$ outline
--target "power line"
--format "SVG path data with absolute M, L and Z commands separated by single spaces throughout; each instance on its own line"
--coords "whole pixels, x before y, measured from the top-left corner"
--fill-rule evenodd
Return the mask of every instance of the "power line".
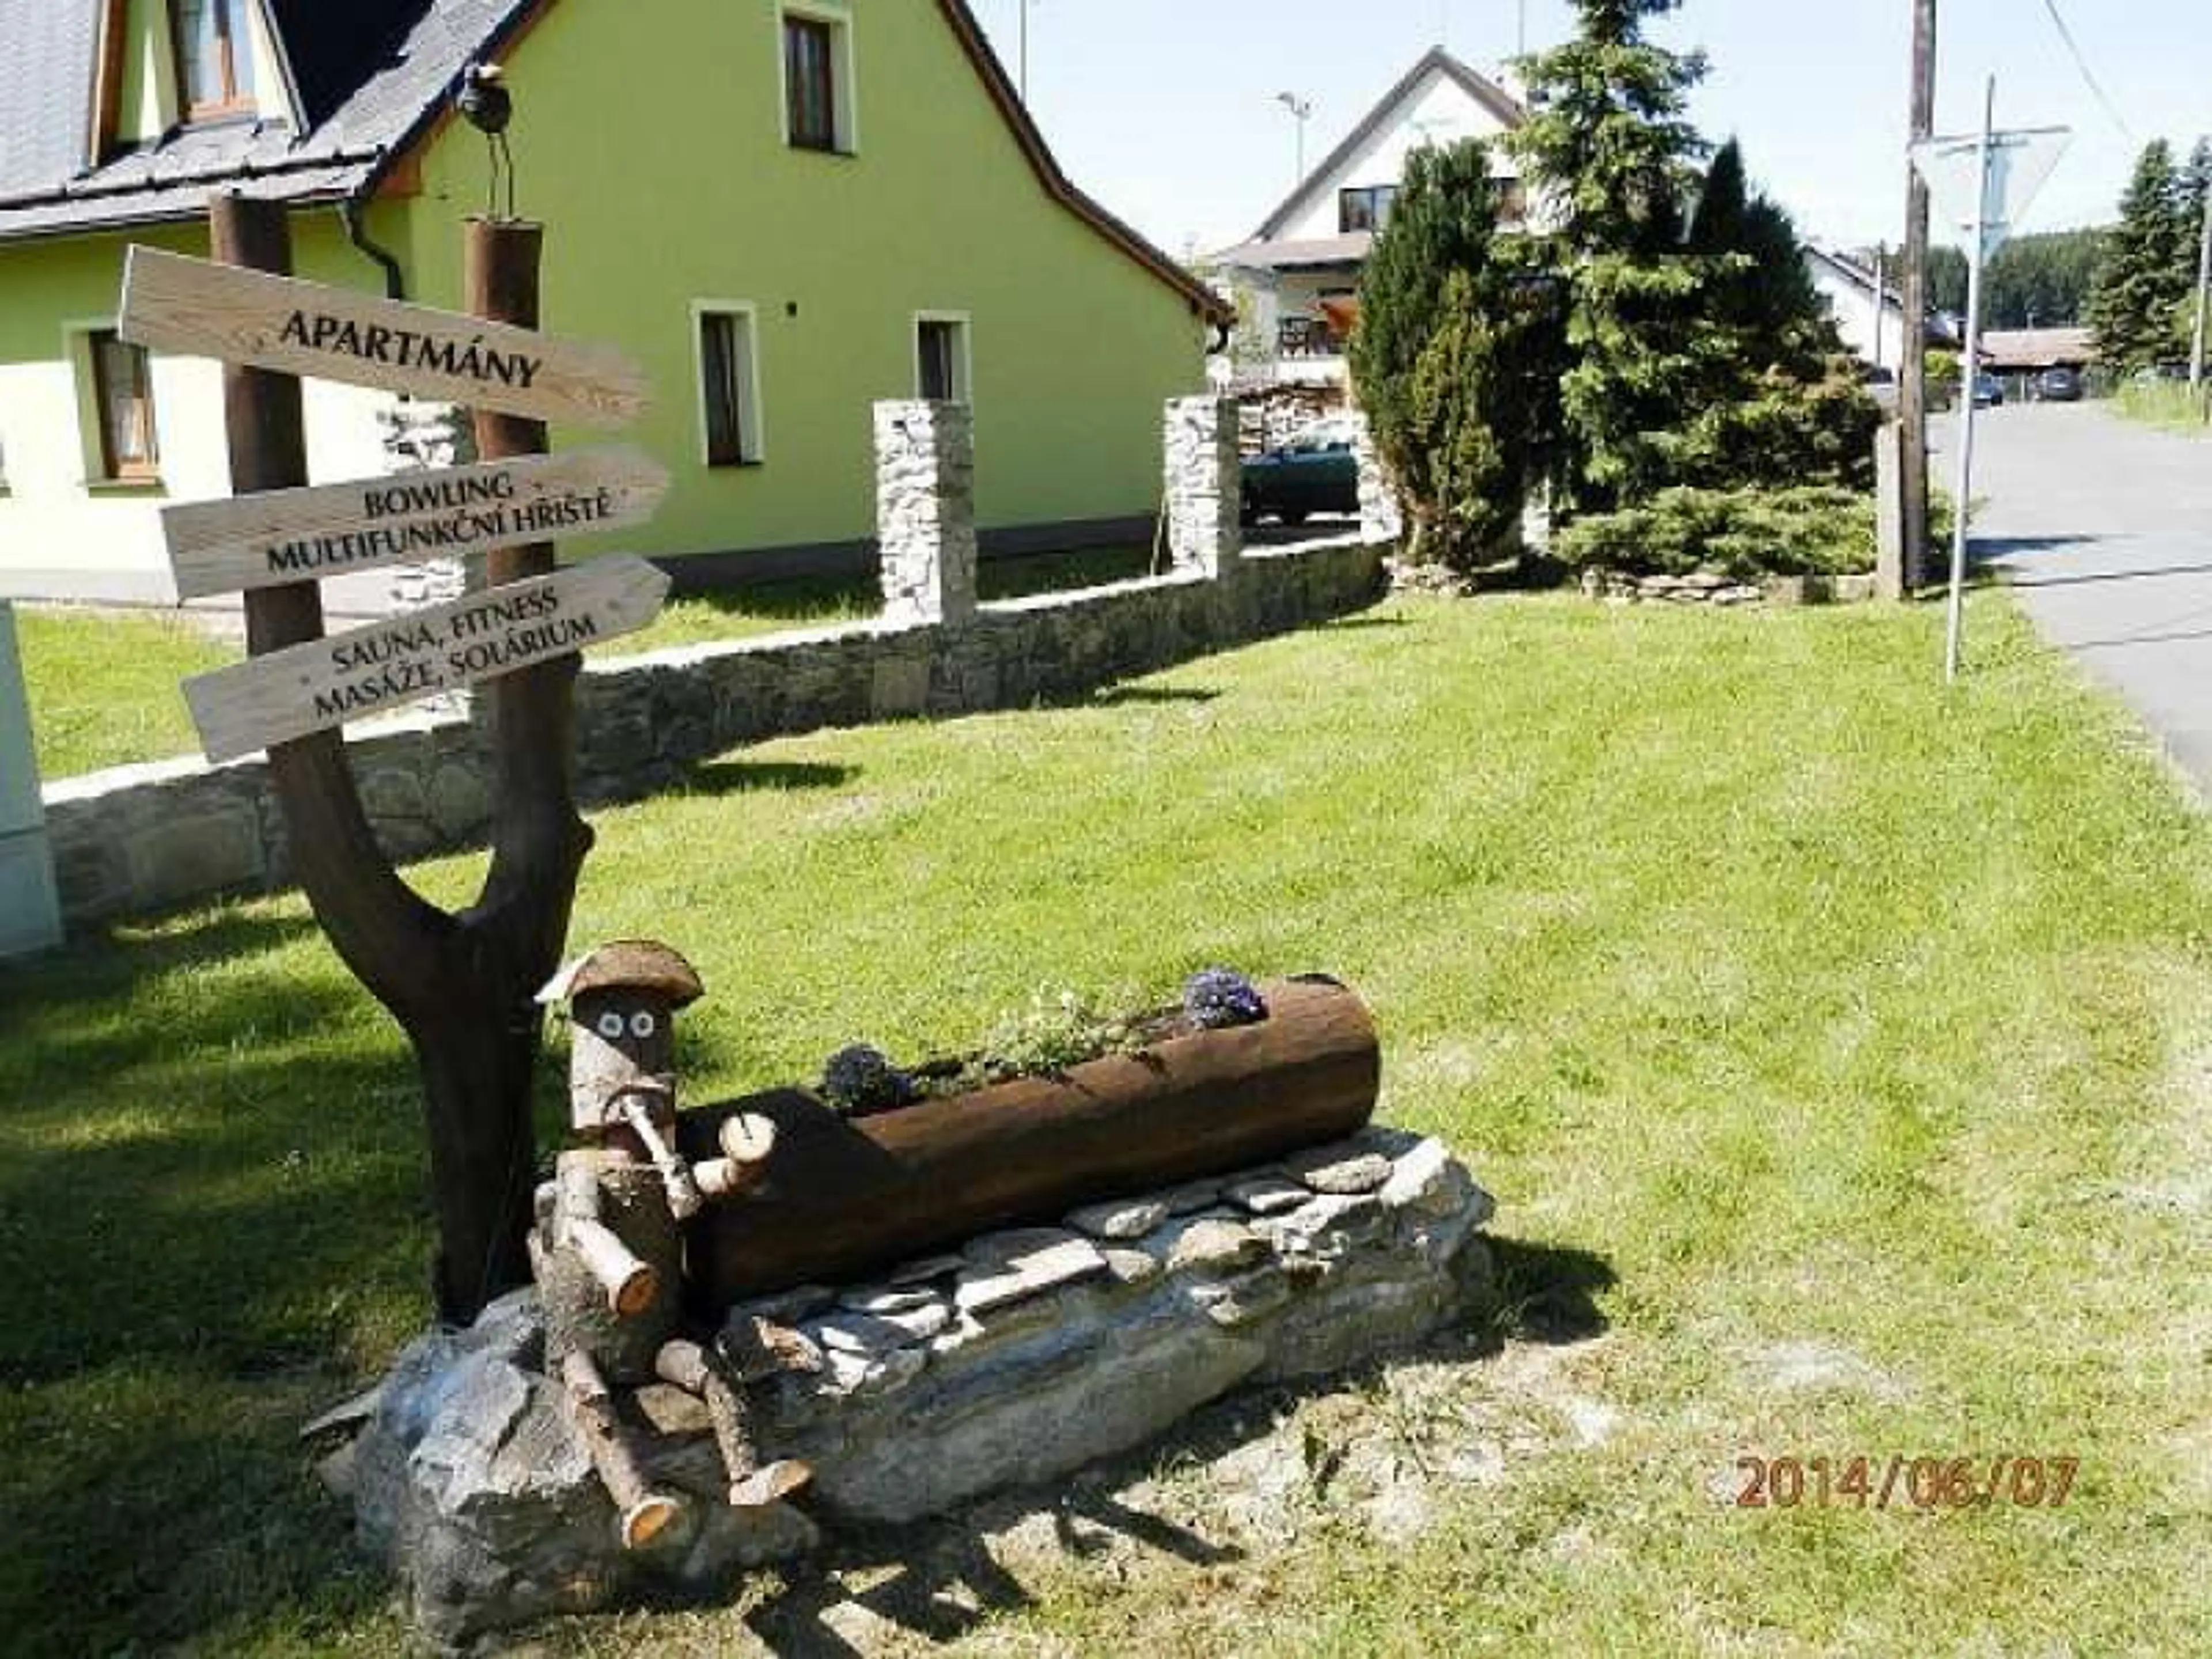
M 2135 135 L 2089 66 L 2077 41 L 2060 9 L 2057 0 L 2044 0 L 2045 9 L 2082 78 L 2118 130 L 2131 143 L 2135 142 Z

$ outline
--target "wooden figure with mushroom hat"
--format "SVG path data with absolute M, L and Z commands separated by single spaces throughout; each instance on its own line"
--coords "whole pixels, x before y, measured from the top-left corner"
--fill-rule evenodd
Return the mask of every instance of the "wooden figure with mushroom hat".
M 613 1390 L 665 1380 L 704 1402 L 729 1474 L 731 1504 L 750 1508 L 790 1495 L 811 1478 L 805 1465 L 787 1462 L 760 1467 L 750 1431 L 748 1407 L 718 1353 L 681 1335 L 682 1224 L 709 1204 L 735 1196 L 762 1180 L 775 1136 L 767 1121 L 741 1115 L 723 1127 L 722 1157 L 693 1167 L 675 1152 L 677 1099 L 673 1016 L 705 994 L 696 970 L 672 947 L 649 941 L 616 941 L 568 963 L 538 994 L 541 1004 L 568 1004 L 571 1025 L 571 1124 L 583 1145 L 560 1154 L 555 1179 L 540 1188 L 530 1251 L 546 1320 L 548 1369 L 560 1376 L 568 1419 L 618 1505 L 625 1547 L 640 1548 L 678 1514 L 681 1501 L 650 1484 L 613 1401 Z

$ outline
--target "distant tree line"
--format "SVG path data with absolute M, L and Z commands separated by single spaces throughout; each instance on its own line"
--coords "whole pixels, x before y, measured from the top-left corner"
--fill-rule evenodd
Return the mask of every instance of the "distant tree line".
M 2082 228 L 2024 235 L 2002 246 L 1991 258 L 1984 272 L 1985 326 L 2002 330 L 2081 326 L 2087 319 L 2091 293 L 2109 231 L 2105 228 Z M 1962 317 L 1966 307 L 1969 272 L 1964 249 L 1938 246 L 1929 250 L 1930 307 L 1941 313 Z M 1894 286 L 1900 257 L 1895 249 L 1879 247 L 1856 250 L 1852 256 L 1871 270 L 1877 255 L 1882 257 Z

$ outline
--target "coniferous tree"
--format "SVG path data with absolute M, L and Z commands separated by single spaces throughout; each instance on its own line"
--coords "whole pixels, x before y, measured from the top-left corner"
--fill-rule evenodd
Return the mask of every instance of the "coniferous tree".
M 1558 369 L 1548 286 L 1531 278 L 1519 250 L 1497 237 L 1498 196 L 1485 145 L 1473 140 L 1411 155 L 1390 217 L 1374 243 L 1361 283 L 1360 316 L 1349 348 L 1350 368 L 1378 451 L 1403 497 L 1412 529 L 1411 557 L 1469 568 L 1509 551 L 1530 483 L 1541 464 Z
M 1524 64 L 1531 116 L 1509 140 L 1544 216 L 1566 295 L 1568 369 L 1562 378 L 1559 483 L 1569 507 L 1591 511 L 1645 498 L 1668 483 L 1665 432 L 1709 390 L 1711 362 L 1699 356 L 1702 306 L 1711 262 L 1683 249 L 1684 203 L 1696 184 L 1703 143 L 1684 115 L 1688 94 L 1705 71 L 1701 56 L 1678 54 L 1645 39 L 1645 21 L 1675 9 L 1680 0 L 1576 0 L 1580 26 L 1573 40 Z
M 2124 370 L 2153 365 L 2174 354 L 2177 320 L 2193 283 L 2194 227 L 2187 222 L 2186 185 L 2164 139 L 2146 145 L 2121 204 L 2122 221 L 2107 236 L 2089 307 L 2089 319 L 2103 361 Z

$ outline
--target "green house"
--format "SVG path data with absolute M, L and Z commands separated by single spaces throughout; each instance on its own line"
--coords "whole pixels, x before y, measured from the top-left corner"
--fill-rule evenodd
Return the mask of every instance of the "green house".
M 977 509 L 987 550 L 1083 546 L 1145 535 L 1158 507 L 1162 401 L 1198 389 L 1225 313 L 1208 289 L 1080 191 L 1059 169 L 963 0 L 0 0 L 0 595 L 165 601 L 172 597 L 158 507 L 228 491 L 217 364 L 143 352 L 112 335 L 125 250 L 134 240 L 203 254 L 209 194 L 234 189 L 289 204 L 299 275 L 459 310 L 462 221 L 489 208 L 492 166 L 487 138 L 452 112 L 451 94 L 471 62 L 498 62 L 516 106 L 511 137 L 520 212 L 547 224 L 544 321 L 556 333 L 620 343 L 647 368 L 656 402 L 629 436 L 657 455 L 676 482 L 655 524 L 618 544 L 669 562 L 687 587 L 864 561 L 875 526 L 871 403 L 924 395 L 972 404 L 978 453 Z M 384 472 L 383 394 L 311 381 L 306 390 L 313 477 L 319 483 Z

